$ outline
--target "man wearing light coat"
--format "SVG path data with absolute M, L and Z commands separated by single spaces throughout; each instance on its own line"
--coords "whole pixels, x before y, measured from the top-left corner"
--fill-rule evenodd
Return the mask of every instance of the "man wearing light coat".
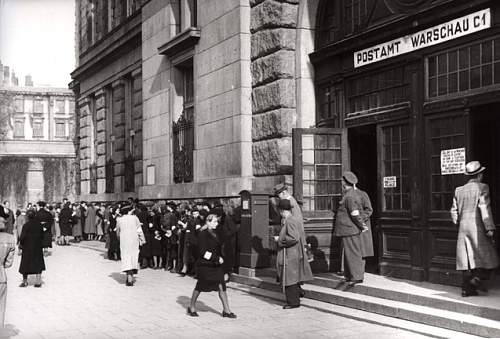
M 495 229 L 490 206 L 489 188 L 487 184 L 482 183 L 484 167 L 477 161 L 471 161 L 466 166 L 465 174 L 470 178 L 464 186 L 457 187 L 455 191 L 451 213 L 453 223 L 459 227 L 457 245 L 456 269 L 463 272 L 462 297 L 477 295 L 477 289 L 485 291 L 484 281 L 488 279 L 492 269 L 496 268 L 499 262 L 493 239 Z

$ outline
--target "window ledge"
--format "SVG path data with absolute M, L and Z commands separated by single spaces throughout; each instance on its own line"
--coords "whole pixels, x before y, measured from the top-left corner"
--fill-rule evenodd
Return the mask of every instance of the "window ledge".
M 181 51 L 185 50 L 196 45 L 201 36 L 201 30 L 196 27 L 190 27 L 178 34 L 164 44 L 158 47 L 158 53 L 169 57 L 174 55 Z

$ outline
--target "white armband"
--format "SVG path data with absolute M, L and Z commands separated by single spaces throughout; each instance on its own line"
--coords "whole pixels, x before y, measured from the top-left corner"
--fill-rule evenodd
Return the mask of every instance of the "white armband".
M 212 253 L 208 251 L 206 251 L 203 257 L 204 259 L 209 260 L 210 260 L 211 256 L 212 258 Z
M 359 216 L 360 214 L 359 210 L 355 210 L 351 212 L 351 216 Z

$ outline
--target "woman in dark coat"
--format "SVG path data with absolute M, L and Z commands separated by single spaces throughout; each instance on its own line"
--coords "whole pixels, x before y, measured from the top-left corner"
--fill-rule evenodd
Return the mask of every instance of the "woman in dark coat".
M 28 286 L 28 274 L 35 274 L 36 278 L 35 287 L 41 287 L 41 272 L 45 270 L 45 266 L 43 252 L 43 244 L 44 232 L 43 227 L 40 222 L 35 217 L 35 211 L 29 210 L 27 213 L 28 222 L 23 226 L 19 242 L 22 252 L 21 262 L 20 264 L 19 271 L 23 276 L 23 281 L 19 287 L 24 287 Z
M 197 283 L 191 298 L 190 305 L 187 310 L 188 315 L 195 317 L 198 316 L 196 309 L 196 302 L 201 292 L 218 291 L 223 307 L 222 317 L 236 318 L 235 314 L 230 311 L 224 278 L 224 272 L 223 265 L 224 261 L 222 257 L 222 243 L 220 238 L 215 231 L 218 225 L 218 218 L 214 213 L 207 216 L 205 229 L 201 231 L 198 237 L 198 248 L 199 254 L 196 266 L 196 271 Z
M 109 216 L 109 238 L 108 255 L 108 259 L 113 260 L 121 260 L 120 253 L 120 245 L 118 236 L 116 232 L 117 220 L 118 215 L 119 216 L 119 207 L 110 207 Z

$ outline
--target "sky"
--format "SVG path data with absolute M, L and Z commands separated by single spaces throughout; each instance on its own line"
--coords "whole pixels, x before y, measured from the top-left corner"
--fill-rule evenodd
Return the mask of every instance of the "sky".
M 74 48 L 75 36 L 75 0 L 0 0 L 0 59 L 3 65 L 7 65 L 14 69 L 19 79 L 20 85 L 24 85 L 24 77 L 27 73 L 32 75 L 35 86 L 67 87 L 71 80 L 70 73 L 75 69 L 75 52 Z

